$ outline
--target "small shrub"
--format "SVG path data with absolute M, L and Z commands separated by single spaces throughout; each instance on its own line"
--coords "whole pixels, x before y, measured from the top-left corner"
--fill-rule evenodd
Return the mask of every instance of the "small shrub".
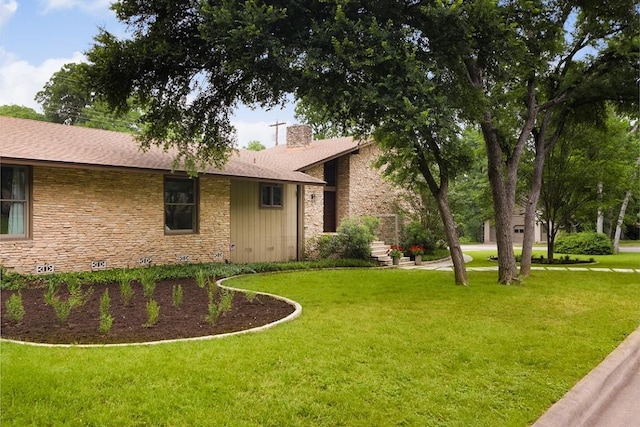
M 219 309 L 220 313 L 224 313 L 228 311 L 232 308 L 232 303 L 234 295 L 233 291 L 223 288 L 220 292 Z
M 114 320 L 110 313 L 110 299 L 108 289 L 106 289 L 100 299 L 100 310 L 99 325 L 99 329 L 101 333 L 106 334 L 110 331 Z
M 156 284 L 156 278 L 152 271 L 146 269 L 143 273 L 140 279 L 141 284 L 143 289 L 143 293 L 146 298 L 151 298 L 155 290 Z
M 147 322 L 142 327 L 149 328 L 155 326 L 159 318 L 160 308 L 158 304 L 155 300 L 151 299 L 146 302 Z
M 359 259 L 369 259 L 371 255 L 371 244 L 374 239 L 374 235 L 371 229 L 367 226 L 354 219 L 344 219 L 341 223 L 337 230 L 338 234 L 340 237 L 343 248 L 342 258 Z
M 374 231 L 377 227 L 379 223 L 378 218 L 366 217 L 359 220 L 351 218 L 343 220 L 337 230 L 336 234 L 322 235 L 315 237 L 312 242 L 311 252 L 316 254 L 319 259 L 334 259 L 339 258 L 368 260 L 371 255 L 371 248 L 370 246 L 374 239 Z
M 174 307 L 178 307 L 182 304 L 183 296 L 183 289 L 182 285 L 178 284 L 177 284 L 173 286 L 172 293 L 172 302 Z
M 213 325 L 215 324 L 220 313 L 218 305 L 214 301 L 210 301 L 208 304 L 208 313 L 205 317 L 205 319 L 209 324 Z
M 253 302 L 257 295 L 257 292 L 253 291 L 245 291 L 245 296 L 248 302 Z
M 49 305 L 53 307 L 57 318 L 60 323 L 66 323 L 67 320 L 71 312 L 74 308 L 82 306 L 86 303 L 93 292 L 93 288 L 90 288 L 83 292 L 80 284 L 76 277 L 70 276 L 67 280 L 67 288 L 68 294 L 66 299 L 61 298 L 58 293 L 59 287 L 55 281 L 50 282 L 44 297 L 45 299 L 45 304 Z
M 433 254 L 438 245 L 431 232 L 418 221 L 413 221 L 406 225 L 403 231 L 401 240 L 403 245 L 409 248 L 415 245 L 423 247 L 423 254 Z
M 575 233 L 569 234 L 563 233 L 558 235 L 555 241 L 554 251 L 558 253 L 571 254 L 594 255 L 604 255 L 613 254 L 613 243 L 603 234 L 592 232 L 584 232 L 582 233 Z
M 205 274 L 204 270 L 201 269 L 196 272 L 195 277 L 197 285 L 199 288 L 204 289 L 207 283 L 207 278 Z
M 134 291 L 131 284 L 131 279 L 127 275 L 123 273 L 119 278 L 119 287 L 122 300 L 124 306 L 129 306 L 129 305 L 134 294 Z
M 17 292 L 12 294 L 6 301 L 5 304 L 7 311 L 7 316 L 16 323 L 20 323 L 24 317 L 25 311 L 23 304 L 21 293 Z

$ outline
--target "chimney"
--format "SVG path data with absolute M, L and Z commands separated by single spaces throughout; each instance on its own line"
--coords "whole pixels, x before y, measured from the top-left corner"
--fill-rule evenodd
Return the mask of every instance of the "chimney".
M 311 143 L 312 139 L 312 131 L 311 126 L 307 125 L 302 125 L 298 124 L 287 127 L 286 132 L 286 136 L 287 148 L 294 148 L 298 147 L 305 148 Z

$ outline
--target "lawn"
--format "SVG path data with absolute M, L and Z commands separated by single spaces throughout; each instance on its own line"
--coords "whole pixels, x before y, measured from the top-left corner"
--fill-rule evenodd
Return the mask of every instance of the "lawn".
M 495 272 L 470 272 L 471 287 L 454 287 L 452 272 L 365 269 L 311 271 L 238 277 L 226 284 L 284 295 L 303 304 L 303 315 L 296 320 L 264 332 L 217 340 L 122 348 L 43 348 L 1 343 L 1 383 L 2 425 L 153 425 L 184 426 L 203 425 L 254 426 L 524 426 L 533 422 L 640 324 L 640 274 L 537 271 L 523 286 L 497 286 Z

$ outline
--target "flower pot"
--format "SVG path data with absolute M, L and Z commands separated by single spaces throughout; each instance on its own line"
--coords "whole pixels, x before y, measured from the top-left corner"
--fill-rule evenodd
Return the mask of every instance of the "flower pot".
M 421 265 L 422 263 L 422 255 L 415 255 L 415 264 L 417 265 Z
M 400 259 L 400 257 L 393 257 L 392 259 L 393 265 L 399 265 Z

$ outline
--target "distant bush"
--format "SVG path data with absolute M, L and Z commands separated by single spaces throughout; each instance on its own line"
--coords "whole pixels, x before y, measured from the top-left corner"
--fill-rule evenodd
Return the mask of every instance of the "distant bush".
M 436 241 L 431 232 L 418 221 L 413 221 L 405 226 L 403 232 L 401 242 L 402 240 L 402 246 L 409 248 L 415 245 L 423 246 L 426 254 L 433 254 L 437 246 Z
M 613 245 L 610 239 L 603 234 L 592 232 L 581 232 L 583 233 L 563 234 L 559 234 L 555 241 L 554 252 L 560 253 L 571 254 L 596 255 L 602 255 L 613 254 Z

